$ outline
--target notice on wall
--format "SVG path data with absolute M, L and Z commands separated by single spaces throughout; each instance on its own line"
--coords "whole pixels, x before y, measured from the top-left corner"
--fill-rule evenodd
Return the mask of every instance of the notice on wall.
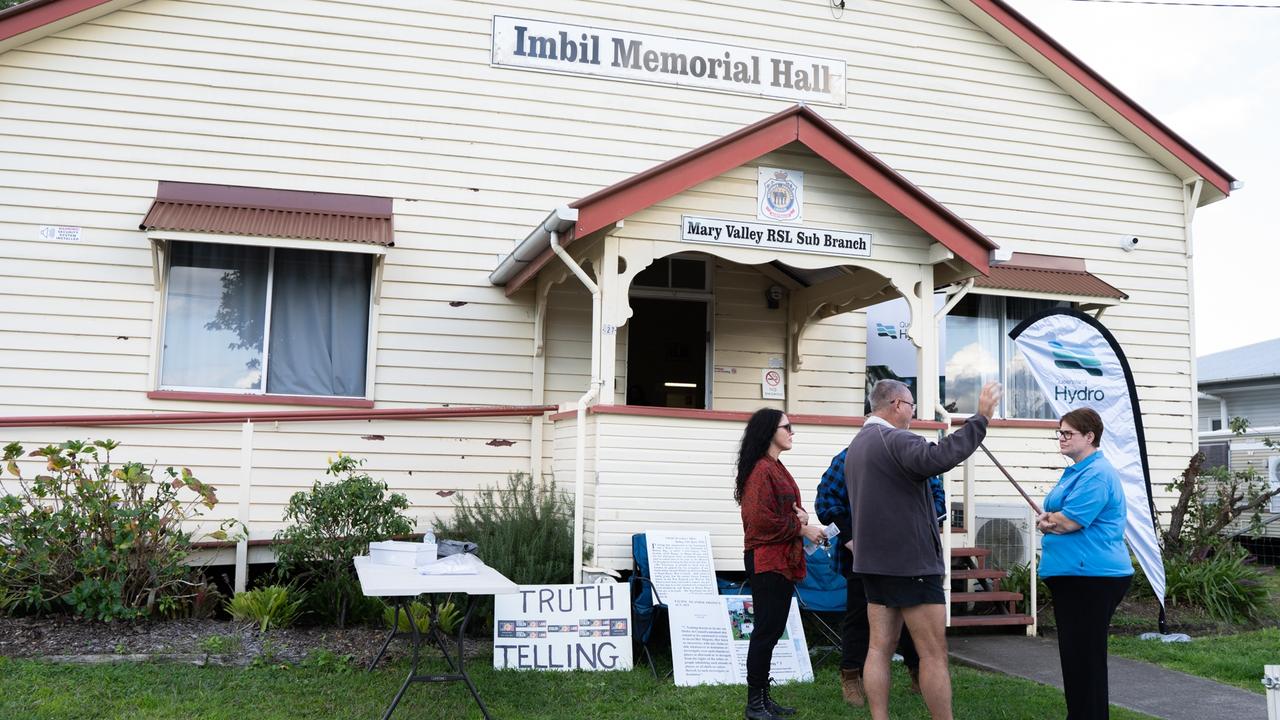
M 675 683 L 682 686 L 709 684 L 746 684 L 746 659 L 751 635 L 755 628 L 754 606 L 751 595 L 704 595 L 674 594 L 668 598 Z M 813 681 L 813 672 L 797 604 L 793 597 L 785 631 L 773 652 L 770 676 L 778 681 Z
M 65 242 L 75 243 L 80 241 L 82 236 L 82 228 L 74 226 L 40 226 L 38 233 L 39 238 L 46 241 Z
M 669 594 L 684 593 L 716 596 L 718 591 L 715 579 L 715 572 L 710 538 L 708 532 L 684 531 L 651 531 L 646 531 L 646 542 L 649 556 L 650 576 L 661 600 L 665 602 Z
M 785 393 L 783 371 L 779 369 L 769 369 L 767 368 L 762 370 L 762 379 L 761 383 L 762 393 L 761 397 L 765 399 L 785 399 Z
M 632 650 L 630 620 L 630 598 L 627 585 L 612 583 L 580 585 L 523 585 L 516 594 L 495 595 L 494 650 L 493 666 L 498 669 L 547 670 L 628 670 L 632 668 Z

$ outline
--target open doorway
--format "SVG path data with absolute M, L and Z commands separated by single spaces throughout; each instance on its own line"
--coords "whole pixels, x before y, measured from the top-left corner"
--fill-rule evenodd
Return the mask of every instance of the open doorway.
M 708 301 L 699 299 L 667 299 L 631 297 L 633 315 L 629 322 L 626 401 L 628 405 L 705 409 L 707 405 L 707 363 L 709 338 Z

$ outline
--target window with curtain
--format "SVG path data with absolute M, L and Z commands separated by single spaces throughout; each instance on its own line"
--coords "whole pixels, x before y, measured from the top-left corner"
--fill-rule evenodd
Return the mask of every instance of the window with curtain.
M 373 258 L 366 254 L 172 241 L 167 284 L 160 381 L 161 389 L 218 390 L 243 393 L 349 397 L 364 397 Z
M 946 317 L 942 391 L 944 405 L 951 413 L 976 413 L 979 392 L 985 383 L 995 380 L 1003 385 L 1004 392 L 999 411 L 1004 418 L 1037 419 L 1054 419 L 1054 413 L 1007 334 L 1021 321 L 1041 310 L 1070 304 L 1060 301 L 971 294 L 960 301 Z

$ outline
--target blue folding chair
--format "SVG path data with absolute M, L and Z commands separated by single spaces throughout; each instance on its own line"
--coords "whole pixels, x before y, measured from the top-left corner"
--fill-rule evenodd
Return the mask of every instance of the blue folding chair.
M 817 629 L 830 646 L 838 649 L 843 647 L 838 625 L 846 609 L 847 593 L 847 581 L 839 570 L 834 547 L 830 553 L 820 549 L 806 556 L 806 577 L 796 585 L 795 593 L 800 611 L 811 619 L 811 625 Z M 828 648 L 813 664 L 817 665 L 834 651 Z M 831 616 L 836 613 L 842 616 L 838 619 Z
M 666 615 L 667 607 L 662 601 L 651 579 L 645 532 L 632 534 L 633 568 L 629 581 L 631 600 L 633 643 L 641 648 L 655 678 L 659 677 L 650 647 L 654 638 L 654 630 L 661 616 Z

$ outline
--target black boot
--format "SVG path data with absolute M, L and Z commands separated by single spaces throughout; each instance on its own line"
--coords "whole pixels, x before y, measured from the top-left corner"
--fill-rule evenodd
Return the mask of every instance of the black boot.
M 769 712 L 778 717 L 783 718 L 789 717 L 795 715 L 797 711 L 796 708 L 782 706 L 776 703 L 773 699 L 770 692 L 770 689 L 767 685 L 764 689 L 764 703 Z
M 754 688 L 748 687 L 748 698 L 744 716 L 745 720 L 782 720 L 769 710 L 765 703 L 767 692 L 767 688 Z

